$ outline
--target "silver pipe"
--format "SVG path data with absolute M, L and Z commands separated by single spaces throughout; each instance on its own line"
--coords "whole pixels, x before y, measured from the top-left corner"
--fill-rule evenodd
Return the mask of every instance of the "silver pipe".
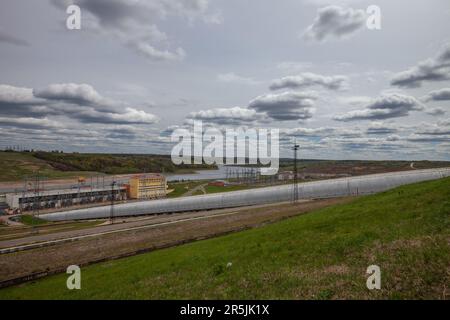
M 206 195 L 193 196 L 171 199 L 153 200 L 115 205 L 115 216 L 122 217 L 165 213 L 182 212 L 236 207 L 290 201 L 292 197 L 293 185 L 284 185 Z M 371 194 L 387 190 L 399 186 L 418 182 L 438 179 L 450 176 L 450 168 L 443 168 L 439 169 L 432 169 L 396 172 L 326 180 L 304 183 L 300 183 L 298 190 L 299 199 L 326 198 Z M 85 219 L 108 218 L 110 210 L 109 206 L 104 206 L 45 214 L 41 214 L 39 217 L 49 221 L 81 220 Z

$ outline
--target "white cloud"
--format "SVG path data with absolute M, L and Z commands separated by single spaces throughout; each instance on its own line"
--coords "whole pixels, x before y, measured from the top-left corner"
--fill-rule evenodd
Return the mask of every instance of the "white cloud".
M 342 7 L 333 5 L 318 9 L 317 16 L 314 21 L 305 31 L 303 35 L 304 39 L 322 42 L 331 39 L 336 39 L 347 38 L 364 28 L 366 23 L 366 15 L 364 11 L 356 9 Z
M 371 97 L 365 96 L 341 96 L 337 98 L 337 99 L 339 103 L 347 105 L 358 106 L 365 105 L 369 103 L 373 100 Z
M 315 86 L 320 86 L 327 89 L 332 90 L 338 90 L 347 88 L 348 84 L 348 77 L 340 75 L 331 76 L 327 76 L 308 72 L 309 73 L 304 73 L 294 76 L 289 76 L 278 79 L 273 81 L 270 87 L 271 90 L 288 89 L 295 89 L 308 87 Z
M 240 84 L 249 85 L 254 85 L 259 84 L 259 82 L 249 77 L 244 77 L 232 72 L 229 73 L 219 74 L 217 76 L 217 80 L 221 82 L 230 83 Z
M 88 25 L 96 29 L 99 33 L 119 39 L 122 44 L 131 48 L 150 60 L 155 61 L 178 61 L 184 59 L 185 55 L 185 51 L 179 47 L 173 48 L 169 37 L 155 24 L 159 21 L 164 20 L 172 16 L 185 18 L 190 22 L 198 18 L 209 23 L 221 23 L 221 17 L 219 13 L 212 15 L 207 13 L 209 4 L 209 0 L 154 0 L 150 1 L 128 0 L 52 0 L 53 4 L 60 9 L 65 10 L 69 4 L 76 4 L 80 6 L 85 14 L 93 21 Z
M 0 85 L 0 104 L 35 104 L 43 101 L 38 99 L 33 95 L 33 89 L 29 88 L 20 87 L 16 87 L 8 85 Z
M 417 111 L 424 110 L 424 107 L 421 102 L 414 98 L 415 97 L 399 94 L 392 94 L 388 95 L 383 95 L 366 105 L 364 109 L 351 111 L 345 114 L 336 116 L 332 119 L 339 121 L 368 120 L 378 120 L 408 116 L 410 111 Z
M 48 117 L 66 117 L 72 120 L 77 120 L 83 123 L 103 123 L 110 124 L 112 123 L 123 124 L 129 123 L 134 124 L 152 124 L 158 122 L 158 117 L 152 114 L 131 107 L 122 102 L 106 98 L 100 95 L 92 86 L 87 84 L 62 83 L 60 84 L 51 84 L 42 89 L 21 88 L 7 85 L 0 85 L 0 114 L 12 118 L 20 117 L 25 119 L 40 118 L 36 123 L 46 124 L 44 120 Z
M 423 98 L 424 101 L 446 101 L 450 100 L 450 88 L 441 88 L 443 89 L 435 90 L 434 90 L 429 93 L 424 97 Z
M 188 119 L 197 120 L 201 120 L 210 123 L 215 123 L 221 125 L 239 125 L 251 123 L 260 120 L 264 120 L 264 115 L 259 113 L 254 110 L 245 108 L 237 107 L 231 108 L 219 108 L 206 110 L 202 110 L 197 112 L 192 112 L 188 117 Z
M 266 113 L 271 118 L 275 120 L 284 121 L 306 120 L 312 117 L 314 110 L 314 103 L 317 98 L 317 94 L 314 92 L 285 92 L 277 94 L 267 94 L 259 96 L 249 102 L 249 108 Z
M 396 86 L 408 88 L 414 88 L 421 87 L 424 82 L 434 82 L 450 80 L 450 44 L 447 44 L 436 57 L 427 59 L 427 60 L 421 62 L 407 70 L 396 74 L 391 80 L 391 84 Z
M 304 61 L 300 62 L 292 61 L 284 61 L 286 62 L 282 62 L 277 65 L 277 68 L 283 71 L 284 72 L 302 72 L 313 67 L 313 63 Z
M 26 117 L 16 118 L 0 117 L 0 125 L 5 126 L 9 126 L 18 128 L 35 129 L 61 128 L 64 127 L 59 122 L 45 118 L 36 118 Z

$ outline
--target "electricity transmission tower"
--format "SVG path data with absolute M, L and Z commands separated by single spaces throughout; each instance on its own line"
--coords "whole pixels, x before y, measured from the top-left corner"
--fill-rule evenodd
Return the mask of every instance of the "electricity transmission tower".
M 293 187 L 293 200 L 292 198 L 293 203 L 297 202 L 299 197 L 298 190 L 298 177 L 297 158 L 297 154 L 300 147 L 299 145 L 295 144 L 292 149 L 294 152 L 294 168 Z
M 115 198 L 114 191 L 114 187 L 116 183 L 116 181 L 112 181 L 111 186 L 111 199 L 110 216 L 110 223 L 113 224 L 114 222 L 114 202 Z

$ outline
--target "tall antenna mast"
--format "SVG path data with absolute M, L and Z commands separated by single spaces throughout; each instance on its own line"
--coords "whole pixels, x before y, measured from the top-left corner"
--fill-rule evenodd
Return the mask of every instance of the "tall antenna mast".
M 116 183 L 117 182 L 113 180 L 111 184 L 111 199 L 110 216 L 110 223 L 113 224 L 114 224 L 114 202 L 115 198 L 114 191 L 114 187 Z
M 297 154 L 300 147 L 296 142 L 295 143 L 292 149 L 294 152 L 294 179 L 293 184 L 294 182 L 293 189 L 293 203 L 295 203 L 297 202 L 299 197 L 298 190 L 298 177 L 297 158 Z

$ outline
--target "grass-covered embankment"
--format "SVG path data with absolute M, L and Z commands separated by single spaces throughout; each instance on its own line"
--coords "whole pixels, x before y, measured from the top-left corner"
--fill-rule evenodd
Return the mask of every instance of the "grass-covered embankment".
M 29 226 L 33 226 L 45 224 L 49 223 L 47 221 L 31 215 L 21 215 L 19 218 L 19 222 L 23 223 L 25 225 Z
M 63 171 L 56 168 L 46 161 L 35 157 L 29 152 L 6 152 L 0 151 L 0 182 L 7 181 L 16 181 L 35 175 L 38 171 L 40 176 L 50 179 L 71 178 L 91 174 L 95 174 L 95 172 L 84 172 L 75 169 L 70 171 L 68 170 Z
M 106 174 L 130 174 L 146 172 L 167 173 L 191 173 L 201 169 L 215 169 L 217 166 L 202 164 L 194 165 L 184 164 L 177 166 L 172 163 L 169 155 L 108 154 L 90 154 L 70 153 L 48 152 L 39 151 L 35 152 L 11 152 L 0 151 L 0 181 L 15 181 L 23 179 L 28 176 L 34 175 L 38 172 L 40 176 L 50 179 L 69 178 L 84 176 Z
M 271 225 L 226 236 L 87 267 L 82 269 L 82 289 L 73 291 L 66 290 L 67 275 L 63 274 L 14 287 L 0 290 L 0 298 L 101 299 L 160 299 L 171 298 L 268 299 L 393 298 L 444 298 L 444 294 L 450 283 L 449 275 L 450 257 L 449 243 L 450 237 L 450 178 L 439 180 L 406 186 L 376 195 L 360 198 L 351 203 L 328 208 Z M 373 264 L 380 266 L 382 274 L 382 290 L 369 291 L 366 287 L 366 268 Z

